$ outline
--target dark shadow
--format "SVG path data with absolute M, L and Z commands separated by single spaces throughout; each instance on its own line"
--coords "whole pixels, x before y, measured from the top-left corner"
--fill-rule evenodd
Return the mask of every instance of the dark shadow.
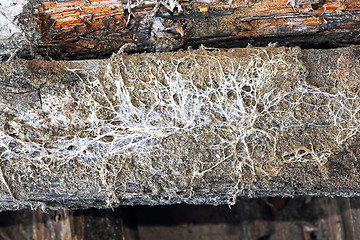
M 330 222 L 335 216 L 343 221 L 345 234 L 353 234 L 352 229 L 345 225 L 350 211 L 355 217 L 360 214 L 360 198 L 296 197 L 298 198 L 284 198 L 240 199 L 235 205 L 230 208 L 226 205 L 215 206 L 201 205 L 188 205 L 184 204 L 164 206 L 123 206 L 113 209 L 92 209 L 64 211 L 62 210 L 45 212 L 28 210 L 16 211 L 6 211 L 0 213 L 0 239 L 5 239 L 2 235 L 6 236 L 10 239 L 27 239 L 26 235 L 31 237 L 35 229 L 44 226 L 45 230 L 52 226 L 54 233 L 64 225 L 59 222 L 67 220 L 71 229 L 71 233 L 81 235 L 88 239 L 119 239 L 127 228 L 129 232 L 137 232 L 139 227 L 146 229 L 156 226 L 165 228 L 175 226 L 181 226 L 186 229 L 192 226 L 205 226 L 209 228 L 221 225 L 226 226 L 230 229 L 251 228 L 255 226 L 266 226 L 257 239 L 270 239 L 276 228 L 279 224 L 297 229 L 302 229 L 309 224 L 316 226 L 322 222 Z M 318 239 L 321 230 L 305 227 L 310 230 L 308 234 L 309 239 Z M 22 231 L 20 235 L 19 228 Z

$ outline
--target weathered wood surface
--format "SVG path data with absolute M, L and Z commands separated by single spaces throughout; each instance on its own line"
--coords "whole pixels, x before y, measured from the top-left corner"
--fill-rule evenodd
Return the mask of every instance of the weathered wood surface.
M 0 213 L 0 239 L 7 240 L 13 239 L 22 240 L 46 240 L 50 239 L 55 240 L 79 240 L 116 239 L 124 239 L 122 232 L 124 229 L 122 219 L 124 215 L 119 209 L 113 210 L 101 210 L 93 209 L 73 211 L 66 210 L 62 210 L 43 212 L 39 209 L 35 211 L 28 210 L 14 211 L 9 211 Z
M 55 59 L 96 58 L 108 56 L 127 43 L 134 44 L 126 51 L 155 51 L 174 50 L 188 46 L 198 47 L 202 44 L 209 47 L 240 47 L 245 46 L 249 43 L 259 46 L 266 45 L 270 42 L 278 42 L 287 46 L 319 47 L 324 48 L 331 46 L 342 46 L 349 44 L 359 43 L 360 25 L 360 3 L 356 0 L 305 0 L 265 0 L 257 1 L 253 0 L 215 1 L 200 0 L 180 1 L 173 0 L 163 1 L 137 1 L 81 0 L 52 1 L 44 0 L 31 0 L 26 4 L 27 0 L 18 0 L 24 8 L 23 13 L 13 16 L 8 12 L 12 9 L 3 7 L 2 13 L 3 23 L 9 22 L 7 27 L 12 34 L 6 33 L 0 41 L 2 52 L 2 58 L 6 59 L 15 52 L 20 56 L 33 57 L 40 55 Z
M 180 205 L 149 207 L 145 206 L 127 207 L 105 210 L 92 209 L 84 210 L 63 210 L 51 211 L 44 213 L 39 210 L 33 211 L 4 212 L 0 214 L 0 238 L 5 240 L 10 239 L 34 239 L 38 240 L 45 239 L 63 240 L 72 239 L 80 240 L 115 239 L 138 240 L 157 239 L 162 240 L 205 239 L 220 240 L 245 239 L 254 240 L 265 239 L 324 240 L 347 239 L 356 240 L 360 238 L 359 228 L 360 220 L 359 198 L 325 198 L 303 197 L 299 198 L 243 199 L 230 209 L 226 206 L 206 206 Z
M 0 65 L 0 178 L 1 182 L 0 205 L 3 210 L 35 206 L 55 208 L 64 207 L 106 207 L 124 204 L 146 204 L 153 205 L 179 203 L 208 204 L 234 203 L 237 196 L 255 197 L 267 196 L 323 195 L 354 196 L 360 194 L 359 149 L 359 118 L 360 114 L 359 83 L 359 47 L 342 48 L 329 50 L 302 50 L 298 48 L 267 48 L 182 51 L 174 53 L 118 54 L 107 60 L 67 61 L 18 60 Z

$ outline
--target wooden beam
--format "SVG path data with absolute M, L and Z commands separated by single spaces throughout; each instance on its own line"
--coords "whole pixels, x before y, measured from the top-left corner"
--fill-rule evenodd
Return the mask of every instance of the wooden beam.
M 359 135 L 359 91 L 360 47 L 355 47 L 321 50 L 302 50 L 298 48 L 248 48 L 239 49 L 202 49 L 163 53 L 126 54 L 120 53 L 107 60 L 61 61 L 27 60 L 20 59 L 0 65 L 0 208 L 11 209 L 37 206 L 54 208 L 71 207 L 108 207 L 124 204 L 159 205 L 183 202 L 194 204 L 233 204 L 238 196 L 247 197 L 311 195 L 356 196 L 360 194 Z
M 33 52 L 25 51 L 22 55 L 32 55 L 36 53 L 53 58 L 64 59 L 105 57 L 116 51 L 126 43 L 134 44 L 126 51 L 159 51 L 174 50 L 188 46 L 198 47 L 202 44 L 209 47 L 242 47 L 250 43 L 257 46 L 263 46 L 275 41 L 288 46 L 318 47 L 323 48 L 358 43 L 360 31 L 360 6 L 357 0 L 344 1 L 340 0 L 315 0 L 299 1 L 275 0 L 247 1 L 243 0 L 227 1 L 217 1 L 195 0 L 176 2 L 175 0 L 167 1 L 143 1 L 138 4 L 125 1 L 93 0 L 52 1 L 44 0 L 31 0 L 25 8 L 24 13 L 19 15 L 16 22 L 26 34 L 33 33 L 26 38 L 31 41 Z

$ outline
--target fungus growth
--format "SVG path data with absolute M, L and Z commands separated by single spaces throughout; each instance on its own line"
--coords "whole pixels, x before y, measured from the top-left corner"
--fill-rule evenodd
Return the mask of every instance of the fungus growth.
M 7 119 L 7 123 L 1 121 L 0 143 L 2 167 L 7 178 L 19 183 L 36 179 L 32 193 L 39 183 L 61 194 L 78 194 L 84 191 L 97 191 L 108 196 L 109 203 L 117 203 L 119 196 L 126 198 L 134 195 L 190 198 L 195 195 L 204 178 L 208 183 L 227 182 L 227 188 L 222 190 L 227 194 L 229 203 L 234 203 L 237 195 L 259 178 L 270 180 L 280 174 L 284 165 L 291 163 L 310 163 L 323 167 L 329 158 L 331 150 L 342 144 L 358 132 L 359 124 L 359 108 L 358 90 L 339 72 L 331 73 L 330 78 L 337 79 L 332 88 L 320 88 L 306 82 L 307 70 L 299 58 L 300 50 L 296 48 L 242 49 L 229 50 L 203 49 L 173 53 L 150 53 L 138 55 L 114 54 L 107 63 L 104 73 L 97 68 L 80 68 L 64 66 L 64 75 L 31 80 L 27 79 L 27 89 L 35 89 L 35 82 L 41 80 L 42 106 L 21 106 L 11 103 L 10 95 L 15 103 L 17 94 L 3 95 L 0 102 L 2 119 Z M 2 81 L 6 83 L 5 64 L 2 68 Z M 36 94 L 28 91 L 28 99 L 36 99 Z M 26 199 L 28 189 L 24 189 L 22 198 Z M 25 82 L 17 88 L 26 86 Z M 70 187 L 67 182 L 74 182 Z

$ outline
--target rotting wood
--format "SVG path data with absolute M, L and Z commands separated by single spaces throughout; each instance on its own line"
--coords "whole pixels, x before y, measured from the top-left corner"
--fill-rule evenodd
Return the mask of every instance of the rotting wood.
M 196 206 L 192 205 L 152 206 L 124 206 L 114 209 L 61 210 L 44 212 L 25 210 L 0 213 L 0 235 L 2 239 L 116 239 L 139 240 L 153 239 L 166 240 L 170 238 L 174 240 L 210 238 L 214 240 L 231 239 L 282 239 L 309 240 L 313 239 L 326 240 L 337 238 L 344 239 L 356 239 L 359 234 L 358 226 L 360 222 L 359 198 L 334 198 L 303 197 L 299 198 L 274 198 L 270 201 L 276 205 L 276 201 L 285 202 L 280 210 L 262 199 L 242 199 L 230 209 L 226 206 L 208 206 L 204 205 Z
M 209 1 L 205 0 L 193 1 L 180 1 L 181 7 L 174 0 L 157 2 L 153 1 L 129 2 L 123 1 L 91 0 L 87 1 L 79 0 L 65 1 L 31 0 L 29 4 L 25 5 L 24 13 L 19 15 L 13 22 L 19 25 L 26 37 L 19 46 L 11 51 L 18 50 L 20 56 L 35 57 L 36 53 L 44 56 L 58 59 L 91 58 L 107 57 L 128 42 L 136 45 L 126 50 L 134 52 L 174 50 L 188 46 L 198 47 L 202 44 L 209 47 L 240 47 L 245 46 L 249 43 L 259 46 L 266 45 L 270 42 L 277 42 L 289 46 L 319 47 L 324 48 L 331 46 L 342 46 L 359 42 L 360 29 L 359 25 L 360 13 L 360 6 L 357 0 L 327 0 L 323 1 L 315 0 L 300 1 L 296 0 L 275 0 L 247 1 L 243 0 L 227 1 Z M 5 49 L 13 45 L 3 44 Z
M 237 196 L 250 197 L 272 196 L 321 195 L 354 196 L 360 194 L 359 175 L 359 89 L 360 47 L 341 48 L 328 50 L 302 50 L 298 48 L 268 47 L 223 50 L 205 49 L 182 51 L 174 53 L 155 53 L 128 55 L 120 53 L 107 60 L 65 61 L 21 60 L 5 63 L 0 66 L 0 150 L 1 166 L 6 183 L 0 193 L 0 206 L 4 209 L 42 206 L 52 208 L 71 207 L 109 207 L 124 204 L 146 204 L 153 205 L 179 203 L 214 204 L 234 203 Z

